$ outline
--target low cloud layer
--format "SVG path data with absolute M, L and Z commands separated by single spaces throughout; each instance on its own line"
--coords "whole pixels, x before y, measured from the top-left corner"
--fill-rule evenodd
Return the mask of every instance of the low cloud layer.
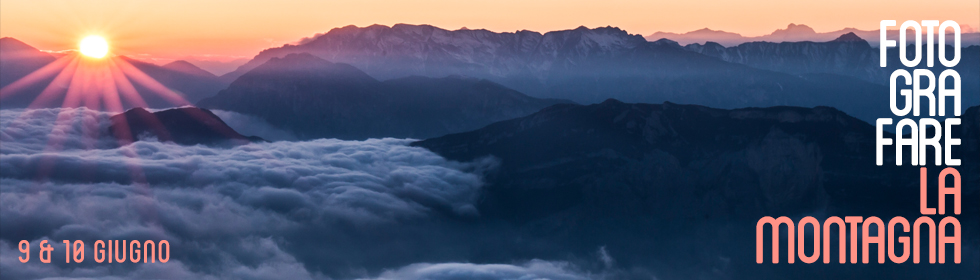
M 230 111 L 216 110 L 210 110 L 216 115 L 224 121 L 227 125 L 243 135 L 250 136 L 257 136 L 270 141 L 294 141 L 298 139 L 292 132 L 280 129 L 270 124 L 262 118 Z
M 554 280 L 580 280 L 605 278 L 601 275 L 591 275 L 576 271 L 574 266 L 561 262 L 550 262 L 538 260 L 533 260 L 521 265 L 499 264 L 446 263 L 433 264 L 423 263 L 410 265 L 399 269 L 386 271 L 372 280 L 442 280 L 457 279 L 502 280 L 506 279 L 519 280 L 549 279 Z
M 450 162 L 424 149 L 406 146 L 410 139 L 374 139 L 363 141 L 317 140 L 313 141 L 257 143 L 230 148 L 219 148 L 144 141 L 122 146 L 106 134 L 109 114 L 83 109 L 0 110 L 0 256 L 0 263 L 5 279 L 30 279 L 51 277 L 221 279 L 310 279 L 332 277 L 373 277 L 371 268 L 398 267 L 425 260 L 452 259 L 453 249 L 431 249 L 456 237 L 444 221 L 472 219 L 480 215 L 474 206 L 482 184 L 480 173 L 496 164 L 491 158 L 467 163 Z M 88 260 L 82 264 L 18 262 L 17 241 L 30 240 L 34 246 L 44 239 L 56 245 L 55 261 L 65 254 L 60 245 L 63 239 L 86 241 L 90 253 L 95 240 L 116 239 L 168 239 L 173 246 L 169 264 L 107 265 Z M 425 269 L 418 265 L 388 271 L 386 275 L 425 275 L 436 270 L 451 274 L 471 268 L 475 271 L 498 270 L 501 266 L 448 264 Z M 528 274 L 553 279 L 578 279 L 543 264 L 511 267 L 504 275 Z

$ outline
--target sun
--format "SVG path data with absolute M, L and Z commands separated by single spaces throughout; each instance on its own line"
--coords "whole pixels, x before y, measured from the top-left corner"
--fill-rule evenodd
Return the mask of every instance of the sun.
M 101 58 L 105 56 L 108 52 L 109 48 L 107 41 L 103 38 L 95 35 L 91 35 L 84 38 L 79 44 L 79 50 L 83 55 L 94 58 Z

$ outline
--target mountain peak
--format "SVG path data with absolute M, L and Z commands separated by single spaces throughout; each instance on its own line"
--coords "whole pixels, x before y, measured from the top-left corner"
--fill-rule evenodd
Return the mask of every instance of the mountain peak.
M 865 42 L 865 41 L 853 32 L 849 32 L 849 33 L 844 34 L 833 40 L 832 42 Z
M 621 101 L 614 98 L 609 98 L 599 104 L 602 106 L 616 106 L 625 104 L 625 103 Z
M 671 47 L 682 48 L 678 42 L 666 38 L 662 38 L 660 39 L 650 43 L 657 46 L 666 46 Z
M 788 37 L 785 39 L 794 39 L 794 37 L 807 36 L 811 36 L 817 34 L 815 30 L 808 26 L 803 24 L 796 24 L 790 23 L 786 29 L 779 29 L 770 34 L 770 36 L 775 37 Z
M 7 56 L 14 56 L 18 57 L 27 56 L 51 56 L 48 54 L 43 52 L 38 49 L 12 37 L 2 37 L 0 40 L 0 55 Z
M 327 61 L 320 58 L 309 53 L 291 53 L 281 58 L 275 58 L 285 61 L 322 61 L 326 62 Z
M 357 68 L 345 63 L 336 63 L 329 61 L 308 53 L 291 53 L 281 57 L 274 57 L 243 75 L 232 83 L 233 85 L 244 79 L 247 81 L 255 79 L 264 80 L 270 79 L 275 80 L 282 78 L 285 79 L 298 79 L 309 76 L 324 77 L 330 77 L 330 79 L 338 79 L 355 83 L 368 83 L 377 82 L 377 80 Z
M 811 32 L 815 32 L 812 28 L 804 24 L 796 24 L 790 23 L 785 30 L 790 31 Z
M 281 57 L 275 57 L 271 58 L 266 62 L 255 69 L 274 67 L 277 68 L 298 68 L 320 66 L 334 64 L 330 62 L 309 53 L 291 53 Z
M 187 74 L 198 76 L 215 77 L 215 75 L 187 61 L 183 60 L 178 60 L 168 63 L 161 67 Z
M 5 49 L 9 47 L 10 48 L 22 49 L 23 48 L 29 48 L 34 49 L 34 48 L 27 44 L 23 42 L 12 37 L 0 37 L 0 46 L 1 46 Z

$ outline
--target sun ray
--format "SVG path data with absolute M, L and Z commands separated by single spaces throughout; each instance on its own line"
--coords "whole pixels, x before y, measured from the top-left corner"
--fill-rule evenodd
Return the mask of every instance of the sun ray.
M 57 94 L 62 91 L 67 90 L 67 88 L 60 88 L 60 86 L 70 84 L 70 80 L 74 75 L 78 67 L 79 59 L 77 55 L 74 55 L 74 57 L 68 65 L 62 69 L 62 70 L 46 88 L 42 90 L 36 99 L 27 107 L 33 109 L 42 107 L 47 103 L 53 101 L 57 98 Z
M 115 59 L 109 59 L 108 64 L 109 70 L 112 74 L 113 80 L 121 95 L 122 99 L 130 104 L 134 107 L 148 107 L 147 103 L 143 99 L 127 77 L 123 73 L 118 66 Z
M 82 104 L 84 82 L 85 82 L 84 76 L 88 69 L 82 69 L 82 64 L 80 63 L 77 68 L 74 72 L 69 84 L 65 97 L 63 101 L 62 108 L 73 108 L 77 107 Z M 82 71 L 77 70 L 81 69 Z
M 171 90 L 154 79 L 141 71 L 131 64 L 123 59 L 116 59 L 117 64 L 123 73 L 137 83 L 158 94 L 176 107 L 181 106 L 191 105 L 191 103 L 185 99 L 179 94 Z
M 25 76 L 2 88 L 0 88 L 0 99 L 7 98 L 17 94 L 21 90 L 28 86 L 32 85 L 49 77 L 56 75 L 64 70 L 70 63 L 74 62 L 76 56 L 70 55 L 66 55 Z
M 110 112 L 122 112 L 124 109 L 119 92 L 116 85 L 114 74 L 110 66 L 107 64 L 104 68 L 100 70 L 100 75 L 99 82 L 101 82 L 102 93 L 101 95 L 105 105 L 105 109 Z

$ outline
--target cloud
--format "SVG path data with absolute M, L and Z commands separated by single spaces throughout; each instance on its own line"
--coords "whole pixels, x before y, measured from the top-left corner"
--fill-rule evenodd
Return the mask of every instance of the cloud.
M 257 136 L 270 141 L 296 141 L 298 139 L 292 132 L 280 129 L 273 126 L 263 119 L 259 117 L 230 111 L 216 110 L 210 110 L 216 115 L 224 121 L 227 125 L 243 135 L 250 136 Z
M 602 277 L 598 275 L 592 275 L 576 271 L 574 267 L 567 263 L 561 262 L 551 262 L 540 260 L 533 260 L 520 265 L 500 264 L 445 263 L 430 264 L 426 263 L 414 264 L 395 270 L 386 271 L 373 280 L 387 280 L 391 279 L 412 280 L 475 279 L 480 280 L 564 280 L 597 279 Z
M 140 141 L 123 146 L 107 135 L 108 113 L 80 109 L 0 110 L 0 252 L 0 261 L 5 279 L 23 279 L 69 277 L 103 278 L 324 279 L 323 271 L 346 277 L 369 276 L 368 266 L 379 268 L 453 255 L 445 250 L 427 250 L 452 234 L 446 221 L 478 217 L 475 203 L 483 183 L 480 174 L 497 163 L 490 158 L 467 163 L 451 162 L 422 148 L 407 146 L 411 139 L 372 139 L 364 141 L 318 140 L 313 141 L 257 143 L 229 148 L 178 145 L 153 141 Z M 95 240 L 116 239 L 166 239 L 173 245 L 171 262 L 166 264 L 110 265 L 88 262 L 80 264 L 17 262 L 17 241 L 51 240 L 56 246 L 55 259 L 65 254 L 58 245 L 63 240 L 84 240 L 91 251 Z

